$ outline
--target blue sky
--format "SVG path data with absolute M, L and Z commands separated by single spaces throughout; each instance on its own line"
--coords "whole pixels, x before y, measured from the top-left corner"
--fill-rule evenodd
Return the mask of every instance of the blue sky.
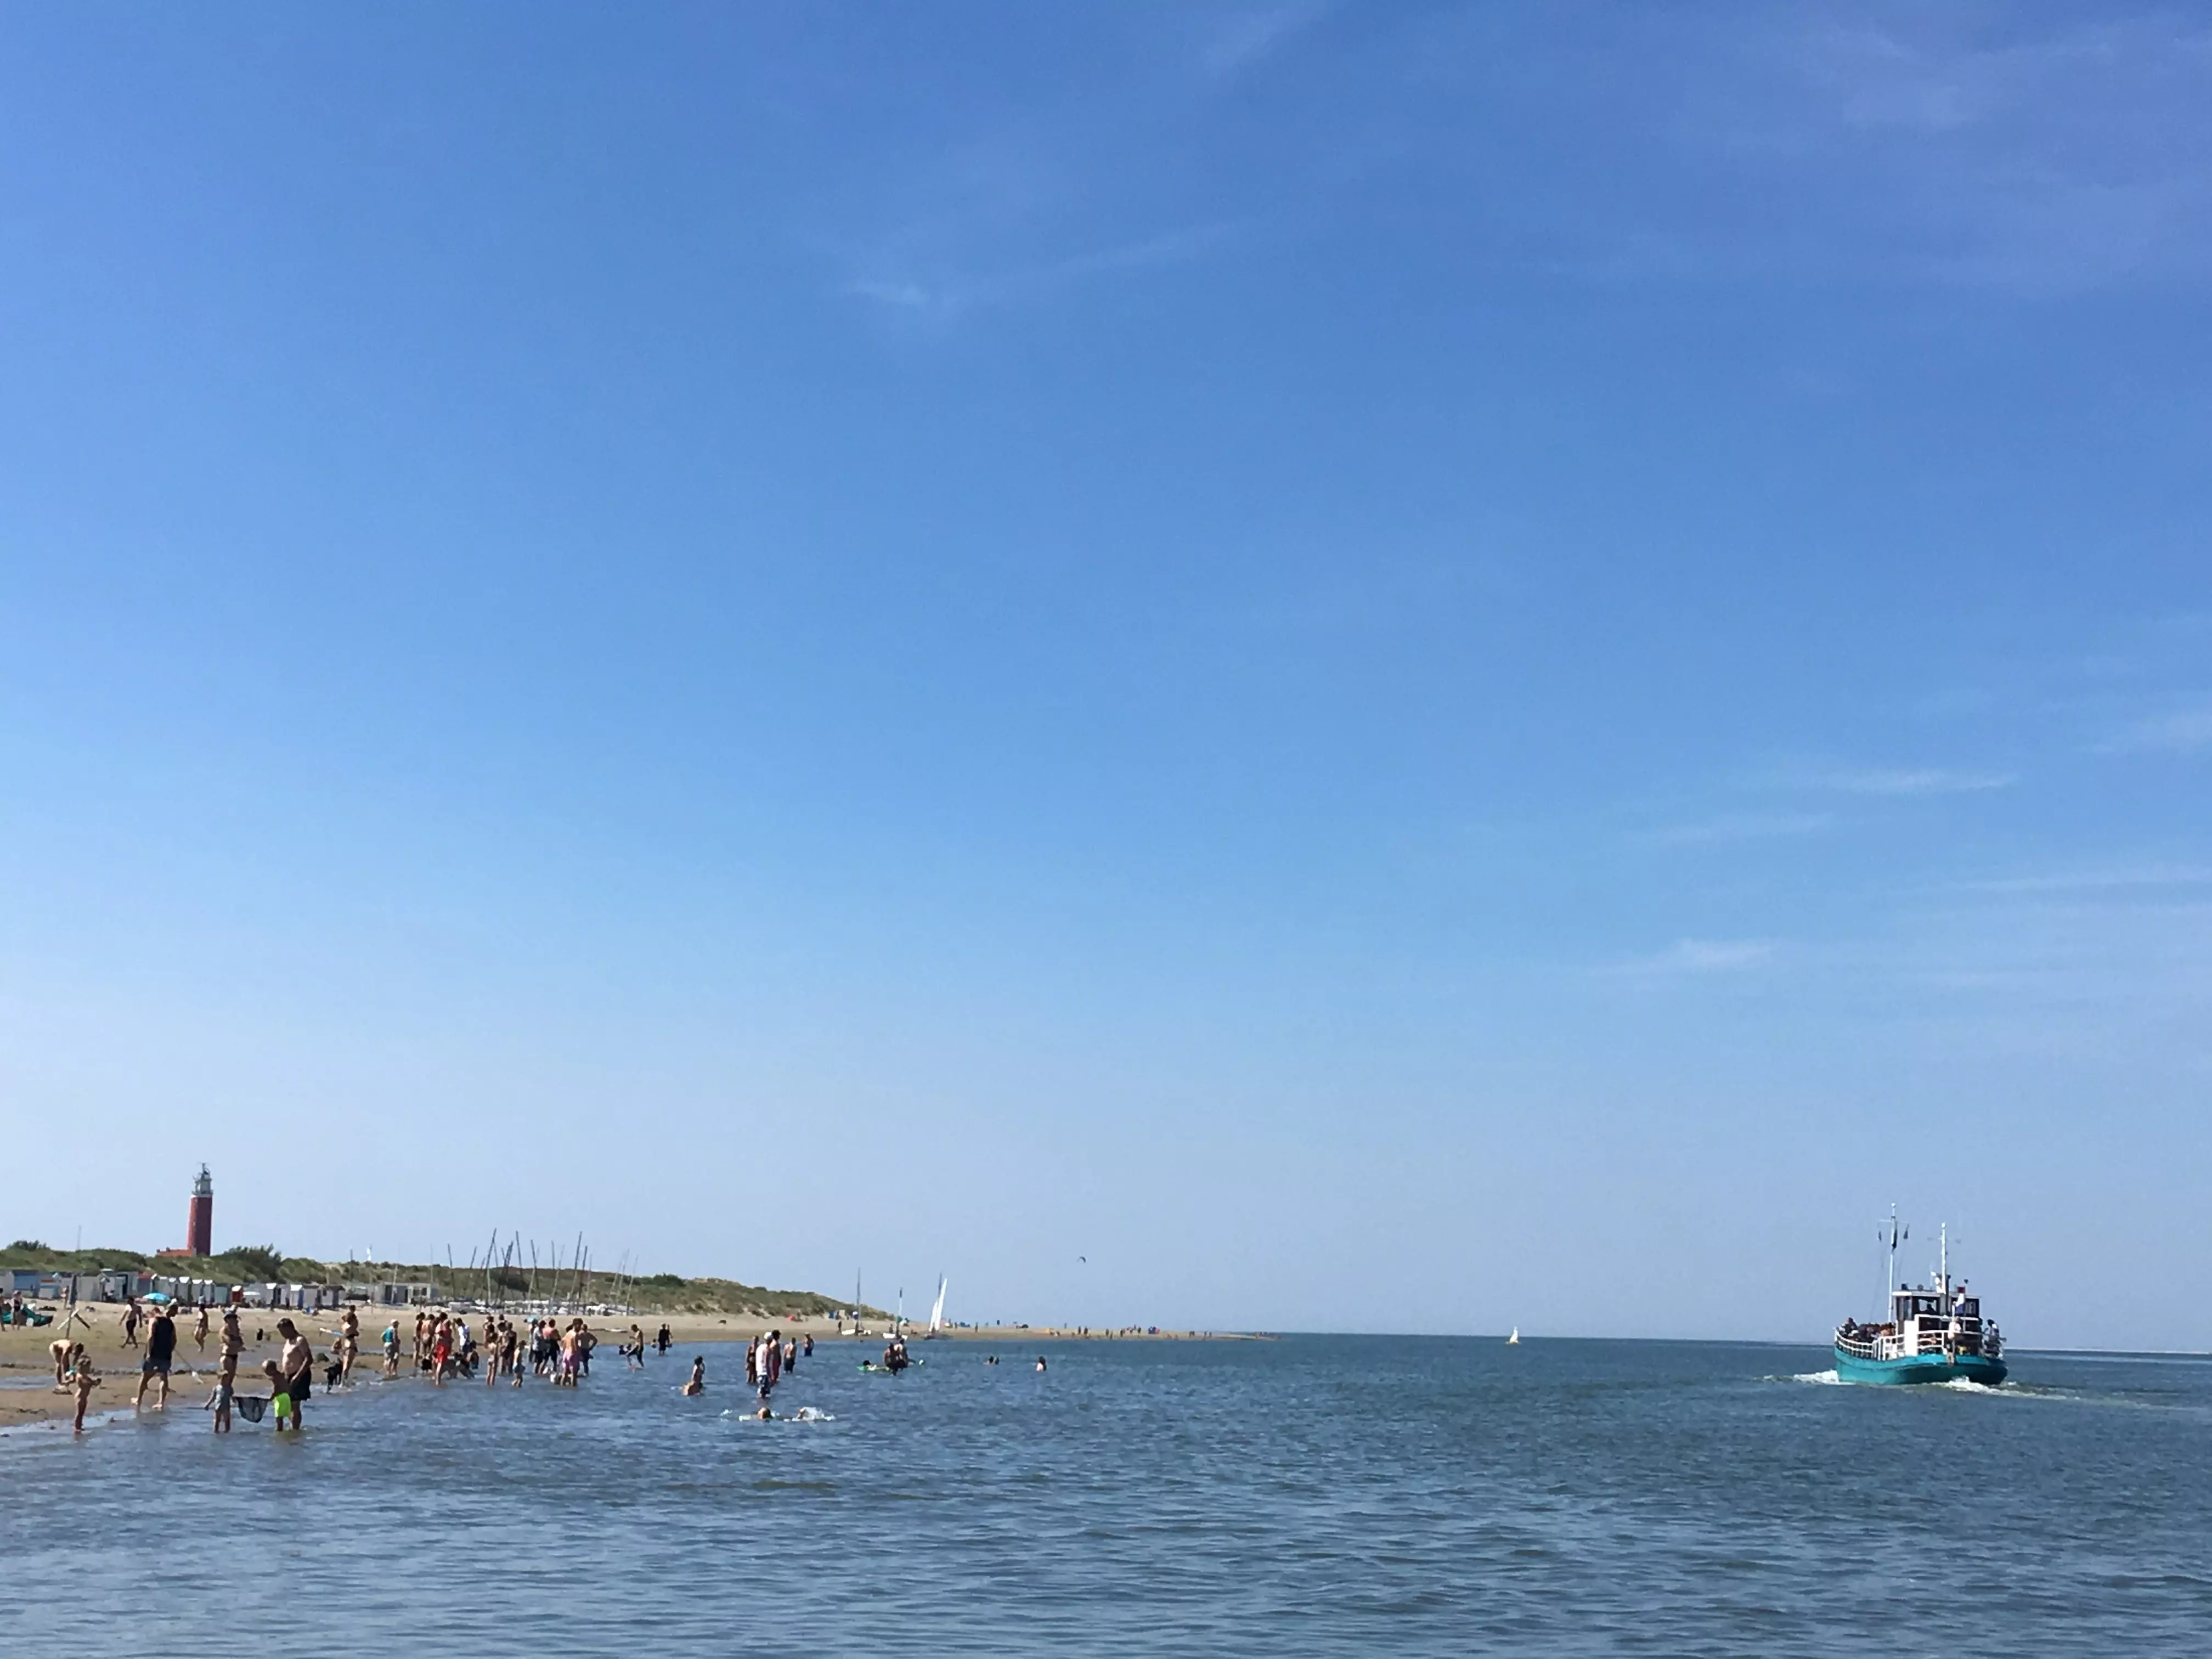
M 668 1267 L 882 1295 L 952 1276 L 956 1316 L 1294 1328 L 1816 1336 L 1879 1287 L 1876 1214 L 1948 1220 L 2016 1340 L 2211 1345 L 2212 768 L 2211 31 L 2170 9 L 1170 6 L 386 9 L 366 14 L 7 9 L 0 133 L 0 1117 L 52 1174 L 11 1194 L 7 1235 L 170 1244 L 198 1160 L 216 1167 L 219 1242 L 460 1258 L 496 1226 Z

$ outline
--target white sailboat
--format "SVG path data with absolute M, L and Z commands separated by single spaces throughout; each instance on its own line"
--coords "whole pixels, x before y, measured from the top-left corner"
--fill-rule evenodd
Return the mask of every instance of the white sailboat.
M 944 1329 L 944 1313 L 947 1281 L 941 1274 L 939 1286 L 930 1317 L 928 1333 L 933 1336 Z
M 1507 1340 L 1507 1346 L 1519 1346 L 1521 1341 L 1516 1327 L 1513 1328 Z

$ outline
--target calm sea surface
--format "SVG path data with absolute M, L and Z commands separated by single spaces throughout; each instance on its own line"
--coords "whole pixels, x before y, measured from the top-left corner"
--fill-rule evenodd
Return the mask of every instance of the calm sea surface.
M 314 1401 L 298 1441 L 248 1424 L 217 1440 L 188 1385 L 168 1418 L 108 1423 L 77 1444 L 46 1431 L 1 1438 L 9 1650 L 123 1656 L 220 1644 L 468 1654 L 756 1652 L 1811 1654 L 1957 1647 L 2021 1656 L 2212 1653 L 2212 1362 L 2021 1356 L 2003 1392 L 1824 1385 L 1825 1350 L 1685 1344 L 1303 1337 L 1265 1343 L 1031 1344 L 989 1368 L 974 1343 L 929 1344 L 927 1364 L 898 1379 L 860 1374 L 854 1346 L 825 1344 L 775 1395 L 779 1411 L 814 1406 L 832 1422 L 744 1421 L 740 1351 L 708 1346 L 708 1399 L 677 1395 L 694 1347 L 628 1374 L 610 1349 L 579 1391 L 372 1382 Z

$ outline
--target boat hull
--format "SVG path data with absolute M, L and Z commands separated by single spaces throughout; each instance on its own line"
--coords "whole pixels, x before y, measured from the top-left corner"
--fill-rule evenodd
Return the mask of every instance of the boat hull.
M 1841 1381 L 1879 1384 L 1939 1383 L 1963 1380 L 1987 1386 L 2000 1384 L 2008 1373 L 2002 1360 L 1974 1355 L 1950 1357 L 1936 1354 L 1873 1360 L 1852 1355 L 1839 1348 L 1834 1351 L 1837 1375 Z

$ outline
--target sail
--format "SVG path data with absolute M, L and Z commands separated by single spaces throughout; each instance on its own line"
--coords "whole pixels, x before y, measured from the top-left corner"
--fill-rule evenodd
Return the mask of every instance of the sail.
M 928 1328 L 931 1332 L 939 1332 L 943 1327 L 943 1319 L 947 1282 L 941 1275 L 939 1288 L 933 1308 Z

